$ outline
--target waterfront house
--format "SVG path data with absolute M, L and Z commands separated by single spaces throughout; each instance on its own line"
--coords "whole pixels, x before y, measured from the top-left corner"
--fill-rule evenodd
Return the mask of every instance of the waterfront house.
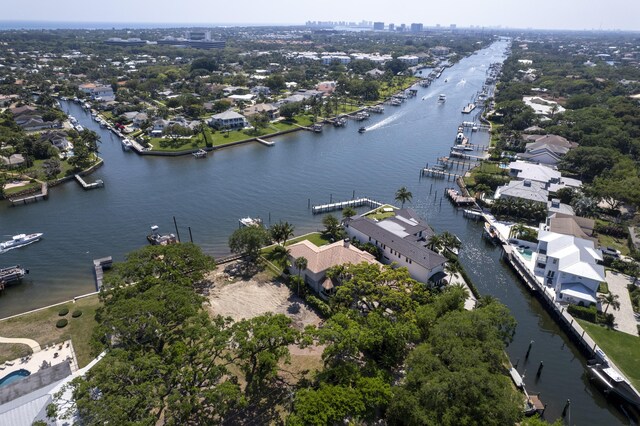
M 515 199 L 520 199 L 536 203 L 542 203 L 547 204 L 548 196 L 548 192 L 543 184 L 529 180 L 517 181 L 519 180 L 512 180 L 506 185 L 497 188 L 494 197 L 496 199 L 506 199 L 510 198 Z
M 444 266 L 447 259 L 426 247 L 428 240 L 434 233 L 428 224 L 423 220 L 411 209 L 396 210 L 394 216 L 378 221 L 365 217 L 348 218 L 344 222 L 344 227 L 350 238 L 354 238 L 362 243 L 371 243 L 379 247 L 382 253 L 382 263 L 393 264 L 403 267 L 407 267 L 412 278 L 423 283 L 439 283 L 444 277 Z
M 594 241 L 560 233 L 552 232 L 546 224 L 541 224 L 538 233 L 538 245 L 533 262 L 535 275 L 544 285 L 551 288 L 555 291 L 556 301 L 587 306 L 597 303 L 597 293 L 600 283 L 605 281 L 605 275 L 604 266 L 598 263 L 602 261 L 602 255 L 595 247 Z
M 525 152 L 517 155 L 517 158 L 531 162 L 555 166 L 561 159 L 565 155 L 572 149 L 578 146 L 578 144 L 570 141 L 558 135 L 527 135 L 523 138 L 526 143 Z
M 69 151 L 73 149 L 73 145 L 68 139 L 66 132 L 58 130 L 59 131 L 53 131 L 45 132 L 40 135 L 40 141 L 49 142 L 61 152 Z
M 161 118 L 157 118 L 159 119 L 154 120 L 150 134 L 151 136 L 158 137 L 162 136 L 163 133 L 165 129 L 169 124 L 169 122 L 168 121 Z
M 331 94 L 335 91 L 337 82 L 333 81 L 325 81 L 318 83 L 316 86 L 316 90 L 327 94 Z
M 523 97 L 523 101 L 527 106 L 531 107 L 536 115 L 547 116 L 551 116 L 555 113 L 561 113 L 566 110 L 556 102 L 551 100 L 544 99 L 540 97 L 534 96 L 527 96 Z M 536 79 L 536 75 L 532 71 L 536 70 L 529 70 L 529 72 L 526 72 L 523 80 L 530 82 L 534 81 Z
M 553 168 L 543 164 L 536 164 L 520 160 L 509 163 L 509 175 L 513 178 L 519 180 L 529 180 L 543 184 L 545 188 L 550 192 L 555 192 L 565 187 L 574 188 L 580 188 L 582 184 L 581 180 L 563 177 L 559 171 Z
M 413 66 L 418 65 L 419 61 L 420 60 L 418 56 L 412 55 L 402 55 L 404 56 L 399 56 L 397 59 L 408 66 Z
M 591 219 L 562 213 L 550 213 L 546 221 L 547 230 L 555 233 L 574 236 L 581 239 L 590 240 L 597 243 L 597 238 L 593 237 L 595 225 L 595 221 Z
M 327 270 L 335 266 L 346 264 L 358 264 L 364 262 L 372 264 L 380 264 L 376 260 L 374 256 L 357 248 L 351 244 L 349 239 L 344 239 L 346 240 L 319 247 L 307 240 L 303 240 L 297 243 L 288 246 L 288 253 L 289 269 L 292 275 L 300 274 L 304 279 L 305 283 L 309 286 L 324 299 L 327 299 L 335 290 L 336 283 L 326 276 Z M 295 259 L 302 257 L 307 258 L 307 267 L 302 270 L 298 270 L 295 265 Z
M 279 108 L 272 104 L 260 103 L 261 104 L 256 104 L 248 107 L 243 110 L 243 115 L 248 118 L 253 116 L 257 114 L 264 114 L 268 117 L 270 121 L 277 119 L 279 116 Z
M 213 127 L 225 129 L 244 128 L 247 124 L 246 118 L 242 115 L 232 110 L 228 110 L 218 114 L 213 115 L 209 122 L 209 126 Z

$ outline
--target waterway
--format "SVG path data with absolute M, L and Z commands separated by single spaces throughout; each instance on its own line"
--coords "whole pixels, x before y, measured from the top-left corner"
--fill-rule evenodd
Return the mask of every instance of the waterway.
M 396 189 L 404 185 L 414 194 L 411 206 L 439 232 L 450 230 L 463 241 L 462 262 L 482 294 L 493 295 L 508 306 L 518 322 L 515 339 L 507 351 L 521 373 L 526 369 L 525 382 L 530 393 L 539 393 L 547 405 L 546 419 L 559 418 L 567 398 L 571 400 L 571 424 L 629 424 L 622 413 L 591 385 L 586 376 L 585 360 L 535 298 L 530 295 L 501 260 L 499 250 L 481 240 L 481 224 L 467 221 L 442 196 L 444 188 L 454 182 L 419 177 L 419 169 L 448 153 L 460 123 L 471 118 L 460 111 L 482 87 L 490 63 L 503 60 L 506 42 L 501 41 L 464 59 L 444 72 L 429 88 L 418 88 L 418 96 L 399 107 L 387 106 L 384 115 L 372 115 L 363 134 L 356 132 L 361 123 L 350 122 L 345 129 L 326 126 L 322 135 L 303 131 L 275 138 L 273 148 L 254 143 L 218 150 L 205 159 L 149 157 L 122 151 L 118 138 L 98 126 L 77 104 L 66 103 L 62 106 L 84 126 L 101 134 L 100 154 L 106 164 L 87 180 L 103 179 L 106 187 L 86 192 L 74 181 L 51 189 L 49 200 L 15 208 L 0 203 L 0 236 L 44 231 L 43 241 L 0 255 L 1 265 L 22 264 L 32 271 L 22 284 L 8 288 L 0 298 L 0 318 L 94 291 L 92 259 L 110 255 L 121 261 L 127 253 L 145 245 L 150 225 L 158 224 L 163 232 L 174 232 L 172 216 L 176 216 L 181 238 L 186 241 L 191 226 L 194 242 L 213 256 L 228 254 L 227 238 L 238 226 L 238 217 L 261 217 L 267 225 L 282 220 L 295 224 L 297 235 L 321 228 L 321 216 L 313 216 L 307 206 L 363 196 L 392 203 Z M 487 144 L 489 135 L 479 132 L 470 134 L 472 143 Z M 528 361 L 523 360 L 530 340 L 535 340 Z M 535 375 L 540 360 L 545 366 L 539 379 Z M 446 94 L 446 103 L 436 103 L 440 93 Z

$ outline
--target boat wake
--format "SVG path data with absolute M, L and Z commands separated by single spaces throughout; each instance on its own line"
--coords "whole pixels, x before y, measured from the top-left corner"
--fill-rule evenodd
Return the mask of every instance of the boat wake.
M 426 95 L 421 98 L 421 100 L 427 100 L 434 97 L 435 96 L 437 95 L 435 93 L 431 93 L 431 94 Z
M 466 81 L 465 79 L 461 79 L 456 85 L 458 87 L 464 87 L 466 85 Z
M 404 112 L 398 112 L 384 119 L 377 123 L 376 123 L 369 127 L 366 127 L 366 131 L 370 131 L 378 129 L 389 125 L 404 115 Z

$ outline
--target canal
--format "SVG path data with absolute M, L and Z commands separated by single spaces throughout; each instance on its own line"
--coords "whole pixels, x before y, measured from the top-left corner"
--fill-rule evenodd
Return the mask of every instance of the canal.
M 396 189 L 404 185 L 414 194 L 411 206 L 439 232 L 451 231 L 463 241 L 461 260 L 482 294 L 494 296 L 507 305 L 519 323 L 514 340 L 507 352 L 525 375 L 526 388 L 547 403 L 546 419 L 559 418 L 567 399 L 571 400 L 571 424 L 629 424 L 624 415 L 588 382 L 582 356 L 537 301 L 525 290 L 501 259 L 499 250 L 481 240 L 481 224 L 465 220 L 442 196 L 444 188 L 454 182 L 419 177 L 420 168 L 449 153 L 459 123 L 470 118 L 460 112 L 482 86 L 489 64 L 503 60 L 507 43 L 502 40 L 446 69 L 441 78 L 427 88 L 418 88 L 418 96 L 397 107 L 387 106 L 384 115 L 372 115 L 363 134 L 356 132 L 361 123 L 350 122 L 346 128 L 325 127 L 323 134 L 300 132 L 277 137 L 273 148 L 254 143 L 214 151 L 207 159 L 140 156 L 122 150 L 119 140 L 73 103 L 64 103 L 63 108 L 101 136 L 100 153 L 106 164 L 87 180 L 103 179 L 106 187 L 86 192 L 74 181 L 51 189 L 49 200 L 26 206 L 10 207 L 5 201 L 0 206 L 0 235 L 45 232 L 43 241 L 0 255 L 1 265 L 21 264 L 32 271 L 22 284 L 9 288 L 0 298 L 0 318 L 94 291 L 92 259 L 108 256 L 121 261 L 127 253 L 145 245 L 150 225 L 159 225 L 162 232 L 173 232 L 174 215 L 184 241 L 191 226 L 194 242 L 214 257 L 228 254 L 227 238 L 238 226 L 239 217 L 261 217 L 266 225 L 283 219 L 295 225 L 297 235 L 321 228 L 321 216 L 313 216 L 307 206 L 362 196 L 392 203 Z M 470 133 L 472 143 L 488 144 L 487 133 Z M 544 370 L 539 378 L 534 374 L 540 361 L 544 361 Z M 531 339 L 534 343 L 527 363 L 524 357 Z M 446 103 L 437 103 L 439 93 L 446 94 Z

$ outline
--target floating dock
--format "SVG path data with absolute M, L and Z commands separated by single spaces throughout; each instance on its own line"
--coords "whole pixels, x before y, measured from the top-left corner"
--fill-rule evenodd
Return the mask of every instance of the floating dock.
M 451 201 L 451 202 L 457 206 L 466 206 L 475 204 L 475 198 L 471 197 L 464 196 L 458 191 L 453 188 L 445 188 L 445 194 Z
M 342 209 L 346 207 L 355 207 L 368 206 L 372 208 L 377 208 L 383 206 L 384 204 L 374 200 L 367 198 L 360 198 L 351 200 L 321 205 L 312 206 L 312 213 L 315 214 L 333 211 Z
M 84 190 L 89 190 L 104 187 L 104 181 L 99 179 L 92 183 L 89 183 L 85 182 L 83 178 L 78 174 L 77 173 L 74 177 L 78 183 L 82 186 Z
M 275 145 L 275 142 L 271 141 L 268 141 L 260 138 L 256 138 L 257 141 L 262 144 L 266 146 L 270 146 L 270 147 Z
M 27 275 L 29 271 L 23 268 L 19 265 L 9 267 L 0 269 L 0 291 L 4 290 L 5 286 L 14 282 L 19 281 L 23 278 L 26 273 Z
M 461 176 L 460 175 L 446 171 L 443 166 L 437 167 L 439 166 L 434 166 L 430 167 L 424 168 L 420 171 L 422 176 L 426 176 L 438 178 L 447 178 L 449 181 L 451 178 L 455 179 Z

